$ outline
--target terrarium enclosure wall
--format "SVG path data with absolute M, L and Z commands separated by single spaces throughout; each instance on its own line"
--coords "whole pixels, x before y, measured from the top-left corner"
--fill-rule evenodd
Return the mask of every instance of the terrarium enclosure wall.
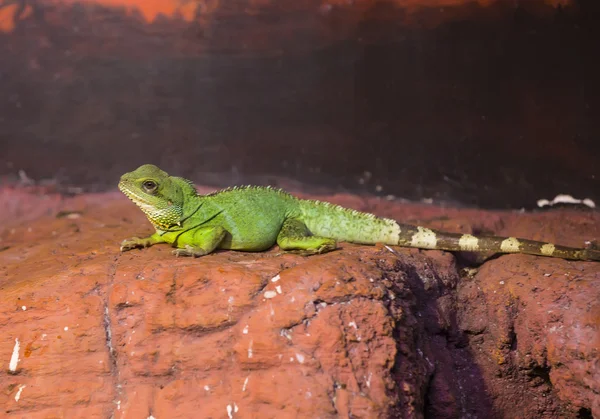
M 288 185 L 294 181 L 309 189 L 324 188 L 421 200 L 448 201 L 464 205 L 503 208 L 534 208 L 538 199 L 566 194 L 599 202 L 600 190 L 597 176 L 600 159 L 598 140 L 600 5 L 594 0 L 388 0 L 0 0 L 0 175 L 4 181 L 24 180 L 97 190 L 115 188 L 119 175 L 147 162 L 198 182 L 220 186 L 245 183 Z

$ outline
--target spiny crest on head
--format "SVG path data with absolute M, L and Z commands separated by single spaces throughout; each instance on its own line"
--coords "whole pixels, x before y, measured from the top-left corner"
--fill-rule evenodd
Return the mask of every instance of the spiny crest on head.
M 188 179 L 180 177 L 173 177 L 173 179 L 177 179 L 189 186 L 191 188 L 191 192 L 196 196 L 198 195 L 194 182 Z

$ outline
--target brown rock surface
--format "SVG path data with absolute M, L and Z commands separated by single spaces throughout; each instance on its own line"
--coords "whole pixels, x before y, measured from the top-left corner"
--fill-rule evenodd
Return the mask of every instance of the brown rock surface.
M 0 189 L 0 363 L 0 417 L 39 418 L 153 418 L 390 417 L 587 417 L 600 414 L 600 264 L 518 255 L 505 256 L 486 262 L 477 272 L 459 269 L 464 259 L 445 252 L 398 249 L 398 255 L 381 246 L 370 247 L 344 244 L 340 251 L 308 258 L 278 252 L 277 247 L 265 253 L 220 252 L 198 259 L 174 258 L 166 246 L 119 254 L 117 245 L 123 238 L 150 232 L 150 225 L 129 201 L 115 193 L 61 197 L 37 189 Z M 358 209 L 454 231 L 481 231 L 511 234 L 575 245 L 600 236 L 600 217 L 597 213 L 559 210 L 540 214 L 497 213 L 406 205 L 349 196 L 333 196 L 330 200 Z

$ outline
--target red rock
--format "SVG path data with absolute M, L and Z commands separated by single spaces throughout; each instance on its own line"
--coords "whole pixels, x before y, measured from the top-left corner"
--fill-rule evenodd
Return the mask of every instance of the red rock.
M 219 252 L 199 259 L 175 258 L 166 245 L 120 254 L 117 246 L 123 238 L 152 231 L 142 213 L 121 195 L 113 193 L 71 197 L 4 189 L 0 207 L 11 215 L 0 223 L 0 360 L 0 406 L 5 417 L 157 418 L 200 417 L 423 417 L 490 416 L 505 417 L 557 417 L 598 414 L 600 374 L 598 360 L 600 309 L 600 264 L 519 255 L 505 256 L 486 262 L 475 275 L 460 275 L 454 254 L 401 248 L 396 255 L 383 246 L 372 247 L 344 244 L 338 252 L 306 258 L 279 252 L 277 248 L 263 253 Z M 379 214 L 456 231 L 487 230 L 577 245 L 600 235 L 599 215 L 595 213 L 556 211 L 540 214 L 498 213 L 399 204 L 337 195 L 330 200 L 359 209 L 374 209 Z
M 538 261 L 519 255 L 511 255 L 485 264 L 473 280 L 464 282 L 458 287 L 459 307 L 459 326 L 472 335 L 471 339 L 474 359 L 479 364 L 490 392 L 500 398 L 496 408 L 505 415 L 528 417 L 539 415 L 576 416 L 579 412 L 585 417 L 597 412 L 600 405 L 600 366 L 598 362 L 600 343 L 600 264 L 546 259 Z

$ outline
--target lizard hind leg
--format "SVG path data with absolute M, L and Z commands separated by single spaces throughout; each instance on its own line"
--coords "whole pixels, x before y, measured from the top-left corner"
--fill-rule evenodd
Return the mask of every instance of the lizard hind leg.
M 300 254 L 306 256 L 316 254 L 320 254 L 332 251 L 336 249 L 337 243 L 335 239 L 318 236 L 314 236 L 302 221 L 295 219 L 287 219 L 283 224 L 277 238 L 277 243 L 282 250 L 292 253 Z

